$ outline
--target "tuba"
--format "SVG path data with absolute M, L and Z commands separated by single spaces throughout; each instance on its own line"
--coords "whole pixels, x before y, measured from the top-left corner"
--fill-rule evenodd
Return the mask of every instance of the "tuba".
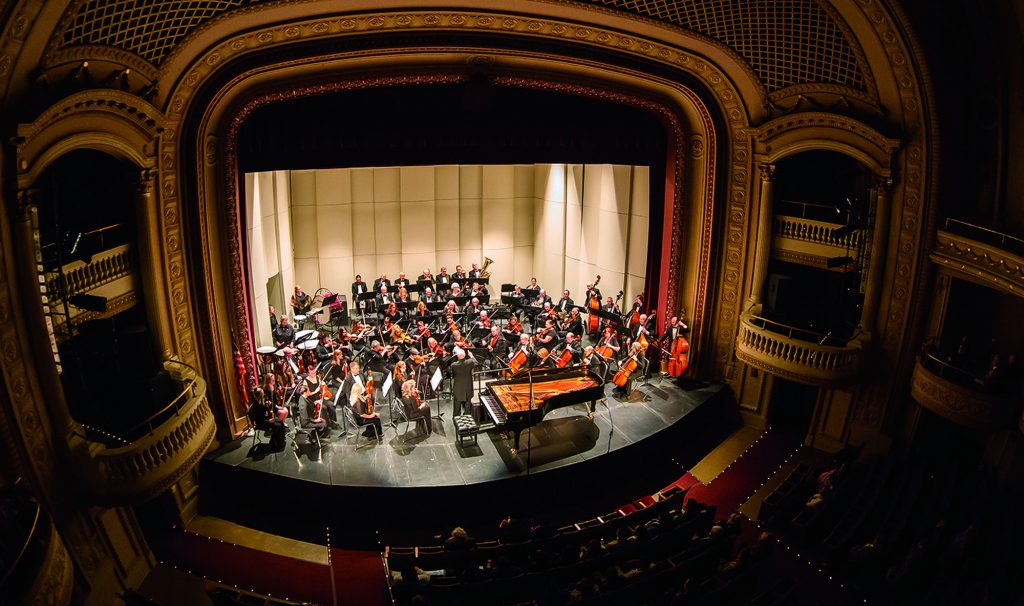
M 479 277 L 484 278 L 490 278 L 490 273 L 487 268 L 493 263 L 493 260 L 485 256 L 484 259 L 484 263 L 480 271 Z

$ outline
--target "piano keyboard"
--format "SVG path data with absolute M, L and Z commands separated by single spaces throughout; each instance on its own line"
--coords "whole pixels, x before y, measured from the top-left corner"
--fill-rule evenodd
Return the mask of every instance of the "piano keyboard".
M 481 394 L 480 399 L 493 421 L 495 425 L 501 425 L 506 424 L 507 416 L 504 410 L 498 401 L 496 397 L 488 394 Z

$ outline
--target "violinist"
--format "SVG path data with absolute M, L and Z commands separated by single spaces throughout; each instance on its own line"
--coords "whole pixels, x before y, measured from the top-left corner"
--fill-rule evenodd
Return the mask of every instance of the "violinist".
M 323 335 L 314 351 L 318 362 L 325 362 L 331 359 L 332 353 L 334 349 L 334 345 L 329 335 Z
M 362 434 L 368 436 L 376 436 L 379 442 L 383 441 L 381 421 L 379 413 L 373 411 L 372 398 L 372 394 L 366 392 L 365 387 L 360 384 L 353 384 L 350 396 L 350 403 L 355 413 L 355 417 L 357 425 L 367 427 Z
M 423 341 L 430 337 L 430 331 L 423 319 L 419 319 L 411 332 L 413 339 L 419 342 L 421 349 L 423 346 Z
M 542 310 L 533 320 L 534 325 L 544 325 L 549 320 L 553 320 L 555 316 L 550 302 L 545 302 L 542 306 Z
M 400 360 L 396 362 L 391 374 L 392 378 L 392 384 L 395 386 L 399 386 L 409 379 L 411 374 L 408 369 L 405 360 Z
M 418 427 L 422 427 L 428 436 L 432 434 L 432 415 L 430 407 L 426 403 L 422 402 L 418 393 L 416 381 L 410 379 L 400 384 L 401 390 L 401 398 L 406 416 L 409 420 L 415 420 Z
M 405 272 L 399 272 L 399 276 L 394 282 L 395 286 L 399 287 L 399 294 L 401 294 L 402 289 L 405 289 L 409 286 L 410 282 L 406 277 Z
M 248 411 L 248 415 L 251 421 L 255 431 L 270 431 L 271 437 L 269 446 L 271 452 L 278 452 L 284 449 L 286 429 L 284 422 L 275 412 L 275 406 L 272 401 L 261 388 L 257 387 L 254 392 L 254 400 Z
M 582 318 L 579 313 L 579 308 L 573 307 L 565 321 L 562 324 L 562 335 L 564 339 L 565 334 L 573 334 L 577 337 L 581 337 L 583 333 L 583 325 Z
M 342 394 L 350 396 L 355 385 L 359 385 L 361 389 L 365 387 L 368 378 L 361 370 L 360 364 L 356 361 L 352 361 L 349 365 L 349 372 L 342 383 Z
M 491 321 L 490 321 L 488 312 L 485 310 L 481 310 L 479 318 L 474 324 L 474 328 L 478 329 L 480 332 L 485 334 L 490 332 L 492 325 Z
M 337 415 L 333 401 L 326 398 L 326 391 L 317 374 L 315 366 L 311 365 L 307 367 L 307 373 L 302 382 L 302 396 L 306 401 L 306 405 L 320 401 L 322 406 L 320 417 L 326 417 L 328 424 L 332 427 L 337 427 Z M 326 415 L 322 410 L 326 409 Z
M 339 390 L 346 376 L 347 372 L 346 364 L 342 349 L 336 349 L 333 353 L 331 360 L 326 366 L 323 375 L 323 379 L 330 389 L 335 391 Z
M 517 338 L 522 333 L 523 329 L 519 319 L 513 314 L 509 319 L 503 332 L 506 338 Z
M 537 347 L 546 347 L 550 349 L 555 344 L 557 336 L 554 324 L 554 320 L 550 318 L 546 320 L 544 328 L 543 328 L 534 335 L 533 339 Z
M 438 343 L 438 341 L 433 337 L 429 337 L 427 340 L 428 353 L 434 355 L 438 359 L 442 358 L 446 355 L 446 351 L 444 347 Z
M 396 303 L 393 299 L 390 303 L 388 303 L 382 315 L 382 319 L 393 324 L 397 322 L 400 318 Z
M 393 346 L 383 347 L 380 341 L 375 340 L 371 343 L 371 347 L 366 360 L 366 367 L 373 372 L 384 374 L 383 373 L 390 372 L 394 361 L 394 357 L 397 346 Z
M 489 336 L 484 338 L 484 345 L 493 356 L 495 360 L 501 360 L 506 356 L 508 349 L 508 344 L 497 325 L 491 325 Z

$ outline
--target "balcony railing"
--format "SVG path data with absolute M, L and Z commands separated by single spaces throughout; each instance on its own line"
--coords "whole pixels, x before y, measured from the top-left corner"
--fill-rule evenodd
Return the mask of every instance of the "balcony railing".
M 166 406 L 119 436 L 109 436 L 103 441 L 92 441 L 89 445 L 89 467 L 83 476 L 85 487 L 100 500 L 114 504 L 132 504 L 146 501 L 163 492 L 191 470 L 213 441 L 215 424 L 206 396 L 206 383 L 192 367 L 176 361 L 167 361 L 165 366 L 183 385 L 182 391 Z
M 773 322 L 750 313 L 743 313 L 741 317 L 740 333 L 737 339 L 736 355 L 739 360 L 772 374 L 798 382 L 813 385 L 839 385 L 853 381 L 859 376 L 862 366 L 862 341 L 854 340 L 842 345 L 831 344 L 829 335 Z
M 932 260 L 955 273 L 961 274 L 975 281 L 979 280 L 1008 293 L 1024 297 L 1024 241 L 1012 236 L 956 220 L 947 220 L 946 229 L 937 231 L 935 248 L 931 255 Z
M 21 519 L 25 521 L 23 537 L 19 537 L 16 543 L 9 544 L 4 551 L 13 556 L 4 563 L 3 573 L 0 577 L 0 595 L 4 596 L 3 604 L 29 603 L 44 595 L 48 604 L 66 605 L 70 603 L 73 583 L 73 571 L 69 555 L 48 514 L 36 503 L 32 503 L 29 509 L 19 511 L 18 506 L 4 501 L 6 533 L 17 534 L 21 529 L 17 527 Z M 21 501 L 20 505 L 27 505 L 26 501 Z
M 992 430 L 1007 426 L 1011 422 L 1017 405 L 1012 398 L 1003 395 L 984 391 L 982 382 L 971 373 L 945 361 L 930 352 L 926 352 L 917 360 L 912 377 L 911 391 L 913 399 L 929 410 L 959 424 L 976 429 Z
M 861 230 L 850 230 L 839 224 L 786 215 L 777 215 L 774 220 L 773 243 L 773 256 L 784 261 L 822 268 L 830 268 L 829 260 L 838 257 L 847 256 L 858 251 L 862 243 L 863 234 Z

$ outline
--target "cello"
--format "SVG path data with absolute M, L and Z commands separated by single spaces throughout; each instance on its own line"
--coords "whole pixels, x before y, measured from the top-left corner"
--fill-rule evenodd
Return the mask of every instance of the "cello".
M 632 373 L 638 368 L 639 362 L 636 356 L 631 356 L 614 375 L 612 381 L 617 387 L 624 387 Z
M 602 277 L 598 274 L 592 288 L 587 305 L 590 310 L 595 310 L 599 309 L 601 303 L 600 299 L 596 294 L 597 287 Z M 588 315 L 588 324 L 587 329 L 588 333 L 594 333 L 598 331 L 599 327 L 599 317 L 595 314 L 591 312 Z
M 573 356 L 573 353 L 570 348 L 566 346 L 559 355 L 556 359 L 555 364 L 557 368 L 561 369 L 567 367 L 572 360 Z
M 519 349 L 513 356 L 508 363 L 508 370 L 504 373 L 505 378 L 510 378 L 520 370 L 526 363 L 529 357 L 528 353 L 524 349 Z

